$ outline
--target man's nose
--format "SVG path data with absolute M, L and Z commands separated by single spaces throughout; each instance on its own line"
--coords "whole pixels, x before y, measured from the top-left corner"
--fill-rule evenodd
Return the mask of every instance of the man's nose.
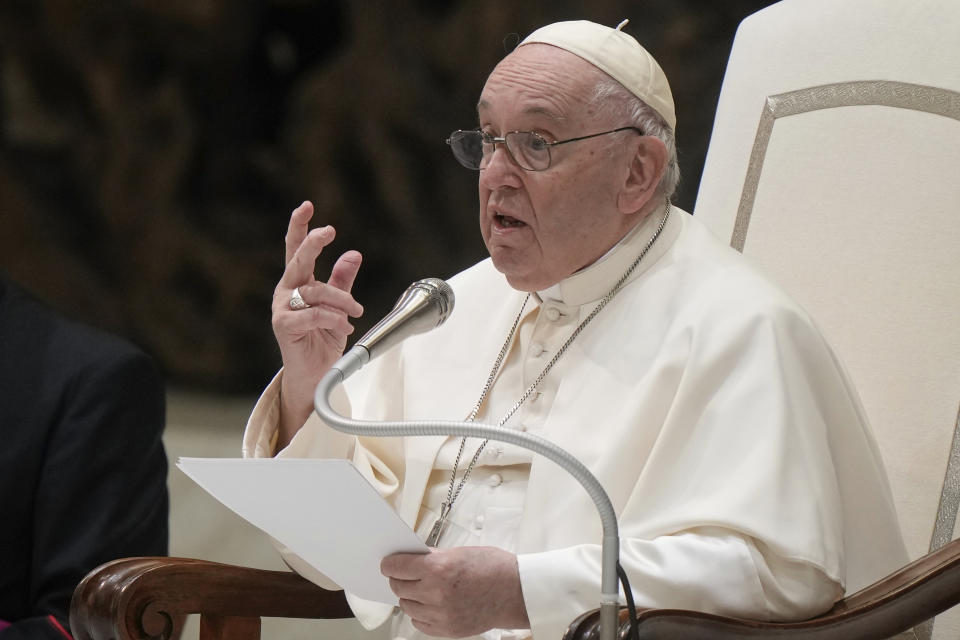
M 488 158 L 485 167 L 479 171 L 479 179 L 481 187 L 491 190 L 504 187 L 517 188 L 522 184 L 520 174 L 523 170 L 515 161 L 504 143 L 497 143 Z

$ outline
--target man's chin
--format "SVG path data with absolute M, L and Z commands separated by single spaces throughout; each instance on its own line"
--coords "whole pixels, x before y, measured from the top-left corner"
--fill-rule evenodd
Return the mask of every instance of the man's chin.
M 510 286 L 514 289 L 519 291 L 531 293 L 546 289 L 553 284 L 546 279 L 542 274 L 534 274 L 498 264 L 497 260 L 493 259 L 493 264 L 498 271 L 503 274 Z

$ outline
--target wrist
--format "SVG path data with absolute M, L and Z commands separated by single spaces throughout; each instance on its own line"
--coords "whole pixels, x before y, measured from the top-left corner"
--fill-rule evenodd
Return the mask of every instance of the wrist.
M 274 451 L 274 455 L 286 447 L 309 417 L 313 407 L 311 401 L 304 401 L 303 394 L 288 388 L 286 384 L 282 382 L 280 391 L 278 425 L 276 447 Z
M 523 596 L 522 587 L 519 575 L 519 569 L 515 554 L 513 557 L 513 562 L 511 580 L 511 591 L 506 600 L 507 606 L 504 607 L 504 619 L 501 623 L 501 628 L 516 629 L 530 629 L 530 624 L 529 617 Z

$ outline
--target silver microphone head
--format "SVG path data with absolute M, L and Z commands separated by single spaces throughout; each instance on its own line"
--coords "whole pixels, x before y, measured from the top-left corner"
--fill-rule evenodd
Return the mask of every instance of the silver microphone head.
M 421 292 L 428 296 L 428 304 L 435 306 L 439 315 L 435 326 L 441 325 L 449 316 L 453 309 L 455 301 L 454 293 L 450 285 L 440 278 L 430 278 L 419 280 L 411 284 L 395 305 L 395 309 L 403 305 L 405 300 L 416 292 Z
M 366 333 L 356 344 L 368 351 L 371 359 L 395 344 L 412 335 L 424 332 L 440 326 L 452 312 L 455 300 L 452 288 L 440 278 L 426 278 L 412 283 L 398 300 L 391 312 Z

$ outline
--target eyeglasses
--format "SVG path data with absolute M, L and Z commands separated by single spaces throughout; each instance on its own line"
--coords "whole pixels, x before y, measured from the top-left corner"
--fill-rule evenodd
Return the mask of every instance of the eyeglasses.
M 484 169 L 489 164 L 497 144 L 503 144 L 515 162 L 522 168 L 529 171 L 543 171 L 551 166 L 551 147 L 627 130 L 633 130 L 643 135 L 643 131 L 637 127 L 628 126 L 606 131 L 559 141 L 550 142 L 537 133 L 529 131 L 513 131 L 505 133 L 501 138 L 479 130 L 458 130 L 452 133 L 446 141 L 456 158 L 464 167 L 474 170 Z

